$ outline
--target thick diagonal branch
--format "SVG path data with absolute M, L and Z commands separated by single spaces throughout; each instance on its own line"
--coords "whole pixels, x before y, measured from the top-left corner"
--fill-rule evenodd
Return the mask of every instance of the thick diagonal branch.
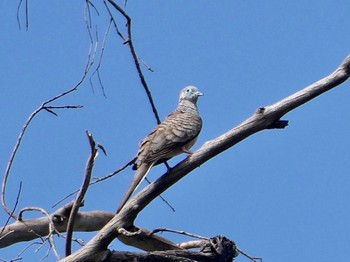
M 158 180 L 148 186 L 127 203 L 121 212 L 119 213 L 83 248 L 62 261 L 83 261 L 88 254 L 87 250 L 97 250 L 105 252 L 108 246 L 118 235 L 120 228 L 133 229 L 133 223 L 137 216 L 150 202 L 167 189 L 196 168 L 200 166 L 210 159 L 221 153 L 240 142 L 251 135 L 265 129 L 278 128 L 285 126 L 280 120 L 282 116 L 319 95 L 339 85 L 348 79 L 350 74 L 350 56 L 348 56 L 338 68 L 333 73 L 288 97 L 279 101 L 275 104 L 258 109 L 253 115 L 236 127 L 219 137 L 207 142 L 198 150 L 158 179 Z
M 131 226 L 138 213 L 155 198 L 190 172 L 203 164 L 210 159 L 230 148 L 253 134 L 265 129 L 269 129 L 275 126 L 280 127 L 280 118 L 287 113 L 327 91 L 337 86 L 347 80 L 350 75 L 350 55 L 344 61 L 333 73 L 296 93 L 285 98 L 272 105 L 260 108 L 249 118 L 234 128 L 219 137 L 207 142 L 198 150 L 177 165 L 169 172 L 165 174 L 152 184 L 148 186 L 130 201 L 125 208 L 125 212 L 120 216 L 125 216 L 129 220 L 124 219 L 124 226 Z

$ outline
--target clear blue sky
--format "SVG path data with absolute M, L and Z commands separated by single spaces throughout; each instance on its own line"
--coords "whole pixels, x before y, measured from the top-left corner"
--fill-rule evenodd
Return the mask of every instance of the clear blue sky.
M 268 261 L 347 261 L 350 253 L 350 124 L 349 81 L 285 116 L 290 122 L 286 130 L 268 130 L 254 135 L 198 168 L 163 195 L 176 209 L 175 214 L 158 198 L 137 219 L 136 225 L 150 229 L 162 227 L 182 230 L 208 237 L 222 234 L 235 241 L 239 247 L 248 253 Z M 205 1 L 129 1 L 126 10 L 133 20 L 133 38 L 138 55 L 154 69 L 154 74 L 143 69 L 162 119 L 176 107 L 179 89 L 190 84 L 196 85 L 206 96 L 200 98 L 199 107 L 204 123 L 202 132 L 194 149 L 232 128 L 251 115 L 258 107 L 271 104 L 330 74 L 350 52 L 350 5 L 348 1 L 332 0 L 310 1 Z M 105 146 L 109 156 L 99 155 L 95 165 L 94 176 L 101 177 L 122 166 L 136 154 L 139 142 L 155 125 L 155 120 L 137 75 L 129 50 L 112 30 L 108 37 L 101 72 L 106 98 L 102 94 L 97 78 L 93 78 L 94 90 L 86 80 L 77 92 L 52 105 L 84 105 L 84 109 L 56 111 L 59 117 L 43 112 L 37 116 L 29 128 L 14 163 L 7 190 L 8 205 L 13 205 L 20 180 L 23 184 L 19 207 L 40 206 L 53 213 L 52 204 L 80 186 L 89 149 L 84 129 L 90 130 L 97 141 Z M 84 1 L 56 1 L 29 1 L 29 32 L 24 29 L 25 21 L 24 8 L 20 9 L 21 31 L 16 20 L 17 1 L 1 1 L 0 8 L 1 47 L 0 52 L 0 105 L 1 127 L 0 167 L 4 170 L 21 128 L 28 116 L 44 101 L 74 86 L 82 75 L 89 46 L 89 40 L 84 19 Z M 99 209 L 114 212 L 132 177 L 133 171 L 129 169 L 116 177 L 89 189 L 84 211 Z M 108 21 L 101 1 L 93 1 L 101 16 L 92 11 L 92 20 L 99 33 L 99 53 Z M 27 243 L 13 246 L 0 251 L 0 259 L 12 259 Z M 47 247 L 34 254 L 35 246 L 24 253 L 24 261 L 37 261 L 45 255 Z M 150 172 L 149 178 L 154 181 L 165 169 L 161 165 Z M 115 241 L 110 248 L 118 250 L 131 250 Z M 188 239 L 183 236 L 166 235 L 177 243 Z M 125 20 L 116 15 L 120 28 L 124 31 Z M 86 241 L 94 234 L 77 234 Z M 170 161 L 171 166 L 185 157 L 180 156 Z M 63 239 L 56 239 L 62 255 Z M 8 217 L 0 211 L 0 224 Z M 236 261 L 249 261 L 241 255 Z M 27 217 L 42 216 L 28 213 Z M 50 255 L 48 261 L 54 261 L 54 256 Z

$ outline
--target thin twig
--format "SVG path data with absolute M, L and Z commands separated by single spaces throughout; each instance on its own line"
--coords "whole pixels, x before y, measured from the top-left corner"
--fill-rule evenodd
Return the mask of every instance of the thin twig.
M 117 30 L 118 35 L 120 35 L 124 41 L 124 42 L 128 44 L 138 73 L 139 77 L 148 97 L 150 103 L 157 122 L 160 125 L 161 121 L 157 110 L 153 100 L 152 95 L 149 88 L 141 69 L 138 56 L 137 55 L 133 44 L 132 37 L 132 30 L 131 19 L 129 15 L 117 4 L 112 0 L 108 0 L 108 1 L 120 14 L 124 16 L 127 21 L 127 31 L 128 39 L 125 41 L 125 39 L 121 34 L 118 29 L 117 25 L 110 11 L 111 10 L 108 10 L 112 20 Z
M 183 231 L 176 230 L 164 228 L 158 228 L 160 229 L 155 229 L 148 234 L 151 236 L 156 233 L 161 232 L 170 232 L 184 235 L 189 236 L 195 238 L 206 240 L 209 240 L 210 238 L 205 237 L 190 233 Z
M 94 162 L 98 154 L 98 152 L 96 148 L 96 144 L 94 140 L 92 135 L 87 130 L 86 133 L 88 137 L 91 150 L 91 152 L 90 156 L 86 165 L 84 180 L 78 195 L 77 196 L 72 208 L 70 214 L 67 226 L 67 236 L 65 248 L 65 255 L 68 256 L 71 254 L 71 246 L 75 219 L 78 212 L 79 208 L 83 202 L 86 193 L 88 189 L 91 178 L 92 171 L 94 164 Z
M 87 3 L 92 6 L 95 11 L 99 17 L 99 15 L 100 15 L 97 8 L 95 6 L 90 0 L 86 0 Z
M 92 23 L 91 19 L 90 4 L 93 6 L 91 2 L 88 0 L 86 0 L 85 3 L 85 21 L 87 25 L 91 28 Z
M 90 186 L 108 179 L 114 176 L 124 170 L 129 166 L 133 165 L 136 159 L 137 158 L 134 158 L 126 164 L 121 168 L 120 168 L 112 173 L 100 178 L 93 178 L 96 180 L 92 182 L 88 185 Z M 76 189 L 76 190 L 72 192 L 54 204 L 52 207 L 53 208 L 60 204 L 61 203 L 65 200 L 67 199 L 78 192 L 79 192 L 80 189 Z
M 18 216 L 18 220 L 21 221 L 23 220 L 23 214 L 24 212 L 33 211 L 38 211 L 42 213 L 48 218 L 49 222 L 49 233 L 46 239 L 48 240 L 50 245 L 54 252 L 57 259 L 58 260 L 60 260 L 61 259 L 57 250 L 56 247 L 54 239 L 54 233 L 56 230 L 52 218 L 48 212 L 42 208 L 36 207 L 28 207 L 24 208 L 20 211 Z
M 10 262 L 15 261 L 22 260 L 23 258 L 21 257 L 24 252 L 25 252 L 32 246 L 37 245 L 41 245 L 42 243 L 37 242 L 33 242 L 31 243 L 25 247 L 18 253 L 16 258 L 10 260 L 12 261 Z
M 25 123 L 23 127 L 17 140 L 16 144 L 8 162 L 7 169 L 6 167 L 4 178 L 2 184 L 2 193 L 1 198 L 2 196 L 2 205 L 4 209 L 12 218 L 17 219 L 17 218 L 9 209 L 6 204 L 5 198 L 6 190 L 6 186 L 9 175 L 10 170 L 12 166 L 14 159 L 19 148 L 22 140 L 26 131 L 26 130 L 33 119 L 42 109 L 42 106 L 41 106 L 33 112 L 29 117 Z
M 160 194 L 159 197 L 173 212 L 176 212 L 175 208 Z M 151 184 L 151 182 L 146 176 L 145 178 L 146 182 L 149 184 Z
M 103 85 L 102 80 L 100 73 L 100 68 L 102 64 L 102 59 L 104 52 L 106 44 L 106 37 L 107 37 L 110 26 L 109 24 L 107 31 L 105 35 L 101 49 L 99 61 L 97 66 L 92 74 L 89 79 L 90 85 L 92 89 L 92 92 L 94 92 L 94 88 L 92 80 L 95 75 L 96 74 L 97 74 L 98 80 L 102 90 L 103 95 L 106 97 L 105 89 Z M 96 12 L 98 16 L 100 14 L 99 13 L 97 9 L 90 0 L 86 0 L 85 3 L 86 3 L 85 12 L 85 19 L 88 29 L 91 41 L 93 39 L 91 31 L 92 25 L 92 21 L 90 7 L 91 5 Z M 99 42 L 97 25 L 96 24 L 95 34 L 96 44 L 95 48 L 97 49 L 98 44 Z
M 82 108 L 84 107 L 79 105 L 77 106 L 72 106 L 66 105 L 68 106 L 47 106 L 43 107 L 43 110 L 45 110 L 50 113 L 56 116 L 58 116 L 58 114 L 51 109 L 75 109 Z
M 90 182 L 89 186 L 93 185 L 108 179 L 116 175 L 127 168 L 129 166 L 133 165 L 135 162 L 136 158 L 134 158 L 131 160 L 126 164 L 122 167 L 115 171 L 103 177 L 99 178 L 92 178 L 95 180 L 92 182 Z M 53 204 L 52 208 L 53 208 L 60 204 L 65 200 L 77 193 L 78 193 L 80 189 L 76 189 L 76 190 L 70 193 L 66 196 L 61 199 L 55 203 Z M 158 196 L 164 201 L 166 205 L 168 205 L 170 209 L 174 212 L 176 212 L 175 208 L 161 195 Z M 151 183 L 148 178 L 145 178 L 145 179 L 149 184 Z M 96 145 L 99 147 L 100 147 L 98 144 Z M 105 152 L 103 149 L 101 150 Z
M 105 0 L 103 1 L 106 8 L 110 16 L 110 19 L 114 26 L 119 37 L 123 40 L 123 44 L 127 43 L 127 40 L 123 35 L 119 29 L 112 12 L 109 7 L 106 1 L 108 0 Z
M 26 31 L 28 31 L 29 27 L 29 13 L 28 0 L 25 0 L 25 6 L 26 22 Z M 19 28 L 19 30 L 21 30 L 20 15 L 20 11 L 23 0 L 20 0 L 18 5 L 17 8 L 17 21 Z
M 42 109 L 79 109 L 84 107 L 81 105 L 67 105 L 65 106 L 46 106 Z
M 21 180 L 19 187 L 19 188 L 16 199 L 14 206 L 11 212 L 11 215 L 9 215 L 1 232 L 0 231 L 0 236 L 1 236 L 3 232 L 5 229 L 5 228 L 8 224 L 11 218 L 12 218 L 15 211 L 19 202 L 19 198 L 21 193 L 22 187 L 22 182 Z M 1 241 L 1 237 L 0 239 Z
M 142 58 L 138 57 L 138 59 L 147 69 L 148 70 L 151 72 L 154 72 L 153 68 L 150 67 Z
M 100 70 L 99 70 L 102 64 L 102 61 L 106 45 L 107 39 L 110 29 L 112 22 L 112 20 L 111 19 L 107 27 L 102 43 L 101 51 L 98 63 L 96 67 L 89 80 L 90 82 L 91 87 L 93 88 L 92 78 L 93 78 L 96 73 L 98 78 L 104 96 L 106 97 L 105 88 L 104 88 L 100 74 Z M 99 35 L 96 35 L 96 39 L 98 36 Z
M 73 238 L 72 237 L 72 242 L 74 242 L 81 246 L 84 246 L 85 244 L 85 243 L 83 239 Z M 66 239 L 66 236 L 65 235 L 60 233 L 61 232 L 57 232 L 57 236 L 58 235 L 63 238 Z
M 26 31 L 28 31 L 29 27 L 29 11 L 28 4 L 28 0 L 26 0 L 26 8 L 25 6 L 26 10 Z
M 25 123 L 18 137 L 15 145 L 10 157 L 7 165 L 2 183 L 2 187 L 1 198 L 2 205 L 6 213 L 10 215 L 12 218 L 17 219 L 16 215 L 12 214 L 6 203 L 6 187 L 10 172 L 12 166 L 16 155 L 21 144 L 23 138 L 25 134 L 28 127 L 37 114 L 43 110 L 50 112 L 50 107 L 47 105 L 77 90 L 81 85 L 84 81 L 94 62 L 95 55 L 92 50 L 93 44 L 93 40 L 92 40 L 90 31 L 88 30 L 90 37 L 90 47 L 88 52 L 86 65 L 82 76 L 75 86 L 60 94 L 55 96 L 52 98 L 42 103 L 40 107 L 33 111 Z M 52 111 L 51 109 L 51 113 L 56 114 Z M 94 51 L 96 53 L 96 47 Z
M 20 14 L 20 8 L 22 4 L 23 0 L 20 0 L 18 5 L 17 8 L 17 23 L 19 27 L 19 30 L 21 30 Z
M 95 184 L 99 182 L 103 181 L 112 177 L 124 170 L 129 166 L 133 165 L 135 162 L 136 158 L 134 158 L 122 167 L 110 174 L 109 174 L 106 176 L 99 178 L 93 178 L 96 180 L 90 184 L 92 185 Z
M 254 257 L 246 253 L 242 250 L 237 247 L 236 246 L 236 250 L 243 255 L 251 260 L 255 262 L 259 260 L 260 261 L 262 262 L 263 261 L 262 258 L 256 257 Z

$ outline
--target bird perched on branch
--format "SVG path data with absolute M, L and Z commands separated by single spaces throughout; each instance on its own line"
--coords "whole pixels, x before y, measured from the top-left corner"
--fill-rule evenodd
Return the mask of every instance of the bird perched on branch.
M 183 153 L 192 154 L 189 150 L 195 143 L 202 128 L 202 121 L 197 106 L 198 97 L 203 95 L 195 86 L 186 86 L 180 93 L 178 105 L 175 111 L 168 115 L 166 119 L 155 128 L 140 144 L 139 150 L 136 159 L 135 166 L 136 172 L 132 181 L 118 209 L 117 214 L 121 210 L 134 192 L 146 176 L 153 165 L 163 162 L 179 154 Z

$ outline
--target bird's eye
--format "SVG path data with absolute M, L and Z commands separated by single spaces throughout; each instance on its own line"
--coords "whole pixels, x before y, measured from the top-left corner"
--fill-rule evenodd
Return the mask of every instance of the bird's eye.
M 191 89 L 187 89 L 186 92 L 189 93 L 191 92 Z

